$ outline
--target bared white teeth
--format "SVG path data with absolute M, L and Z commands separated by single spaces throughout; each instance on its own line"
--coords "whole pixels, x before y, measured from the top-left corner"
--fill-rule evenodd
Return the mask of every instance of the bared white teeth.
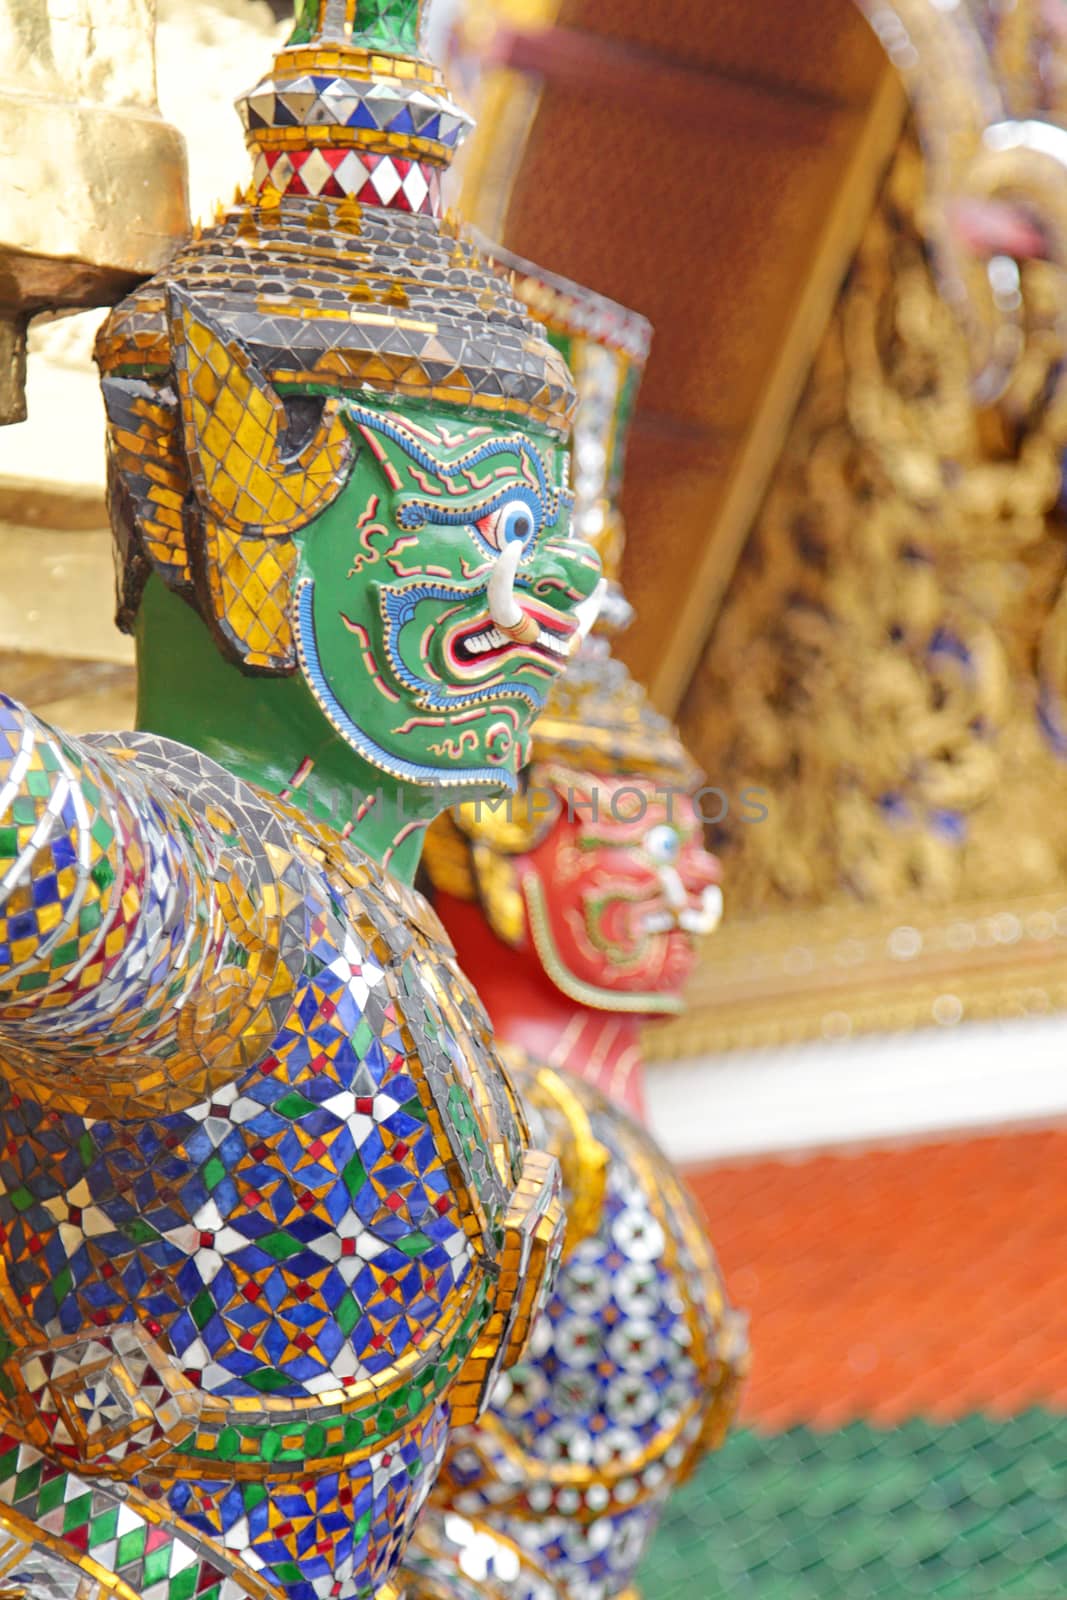
M 496 627 L 490 627 L 467 639 L 464 647 L 467 652 L 473 654 L 482 654 L 492 649 L 501 647 L 508 642 Z
M 570 654 L 570 640 L 561 638 L 542 628 L 537 640 L 537 644 L 560 656 L 564 660 L 568 659 Z
M 566 660 L 571 654 L 571 638 L 563 639 L 542 626 L 538 632 L 536 618 L 520 606 L 515 594 L 516 573 L 523 554 L 523 547 L 517 540 L 506 547 L 496 560 L 487 582 L 487 603 L 494 627 L 467 640 L 467 650 L 476 655 L 508 643 L 518 643 L 524 646 L 534 644 Z
M 463 649 L 469 655 L 480 655 L 516 642 L 508 638 L 493 625 L 465 639 Z M 542 628 L 535 643 L 566 660 L 570 652 L 570 640 L 565 640 Z

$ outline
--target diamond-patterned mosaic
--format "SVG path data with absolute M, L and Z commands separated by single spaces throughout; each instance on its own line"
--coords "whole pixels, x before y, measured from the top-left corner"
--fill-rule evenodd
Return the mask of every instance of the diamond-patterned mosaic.
M 515 1058 L 512 1075 L 526 1103 L 535 1142 L 561 1157 L 570 1227 L 562 1268 L 524 1360 L 497 1381 L 492 1407 L 478 1425 L 455 1433 L 434 1497 L 437 1505 L 479 1522 L 523 1551 L 559 1587 L 582 1600 L 606 1600 L 628 1587 L 672 1489 L 723 1436 L 733 1415 L 748 1357 L 743 1323 L 726 1303 L 721 1279 L 695 1207 L 651 1138 L 591 1087 Z
M 146 734 L 65 741 L 10 701 L 1 701 L 0 877 L 28 907 L 7 915 L 9 948 L 20 957 L 0 1035 L 0 1241 L 6 1264 L 1 1414 L 15 1441 L 75 1470 L 131 1484 L 299 1600 L 360 1593 L 388 1578 L 436 1470 L 449 1414 L 474 1416 L 497 1366 L 485 1367 L 485 1341 L 514 1356 L 533 1310 L 520 1285 L 541 1278 L 558 1248 L 561 1219 L 550 1171 L 527 1154 L 491 1053 L 487 1018 L 449 959 L 434 915 L 355 850 L 187 749 Z M 24 1485 L 13 1466 L 0 1503 L 23 1515 Z M 41 1527 L 70 1544 L 64 1510 Z M 499 1259 L 502 1277 L 485 1276 L 484 1252 Z

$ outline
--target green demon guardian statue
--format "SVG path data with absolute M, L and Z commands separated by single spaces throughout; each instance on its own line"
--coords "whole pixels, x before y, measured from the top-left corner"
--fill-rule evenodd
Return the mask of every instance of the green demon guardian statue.
M 440 177 L 468 123 L 420 52 L 417 0 L 311 0 L 270 75 L 241 102 L 256 173 L 247 197 L 113 312 L 99 337 L 123 626 L 137 633 L 140 732 L 68 739 L 5 698 L 0 708 L 0 1583 L 33 1600 L 339 1600 L 387 1593 L 453 1426 L 476 1420 L 500 1372 L 519 1358 L 558 1253 L 562 1221 L 555 1160 L 536 1151 L 494 1052 L 488 1023 L 432 911 L 410 886 L 425 823 L 449 801 L 513 789 L 533 718 L 563 665 L 599 568 L 587 545 L 570 541 L 565 451 L 573 398 L 566 366 L 503 283 L 440 215 Z

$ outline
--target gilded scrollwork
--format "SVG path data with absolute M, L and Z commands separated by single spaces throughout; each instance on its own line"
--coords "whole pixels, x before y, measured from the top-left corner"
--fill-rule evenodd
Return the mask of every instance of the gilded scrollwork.
M 1067 817 L 1062 802 L 1067 746 L 1067 599 L 1063 598 L 1067 553 L 1055 509 L 1060 489 L 1061 403 L 1052 399 L 1057 287 L 1045 262 L 1027 268 L 1028 351 L 1006 406 L 982 411 L 971 398 L 967 339 L 938 290 L 922 226 L 924 173 L 911 140 L 901 147 L 819 352 L 785 451 L 684 709 L 683 731 L 716 784 L 730 793 L 752 784 L 769 792 L 767 820 L 756 827 L 727 816 L 718 831 L 734 917 L 831 906 L 942 906 L 980 896 L 1025 896 L 1067 885 Z
M 1060 0 L 856 0 L 902 77 L 910 98 L 925 159 L 927 200 L 922 224 L 937 267 L 941 291 L 963 324 L 968 337 L 974 393 L 982 404 L 1001 399 L 1027 357 L 1028 283 L 1019 279 L 1017 261 L 1041 257 L 1067 265 L 1067 143 L 1064 64 L 1067 6 Z M 1061 304 L 1058 329 L 1062 349 L 1067 338 Z

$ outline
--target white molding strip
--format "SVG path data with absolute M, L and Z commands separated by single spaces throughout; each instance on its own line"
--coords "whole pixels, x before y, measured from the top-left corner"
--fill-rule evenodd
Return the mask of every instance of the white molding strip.
M 997 1129 L 1067 1119 L 1067 1017 L 967 1024 L 950 1029 L 870 1036 L 847 1042 L 804 1044 L 783 1050 L 737 1052 L 693 1060 L 650 1064 L 645 1085 L 653 1131 L 673 1159 L 686 1164 Z

